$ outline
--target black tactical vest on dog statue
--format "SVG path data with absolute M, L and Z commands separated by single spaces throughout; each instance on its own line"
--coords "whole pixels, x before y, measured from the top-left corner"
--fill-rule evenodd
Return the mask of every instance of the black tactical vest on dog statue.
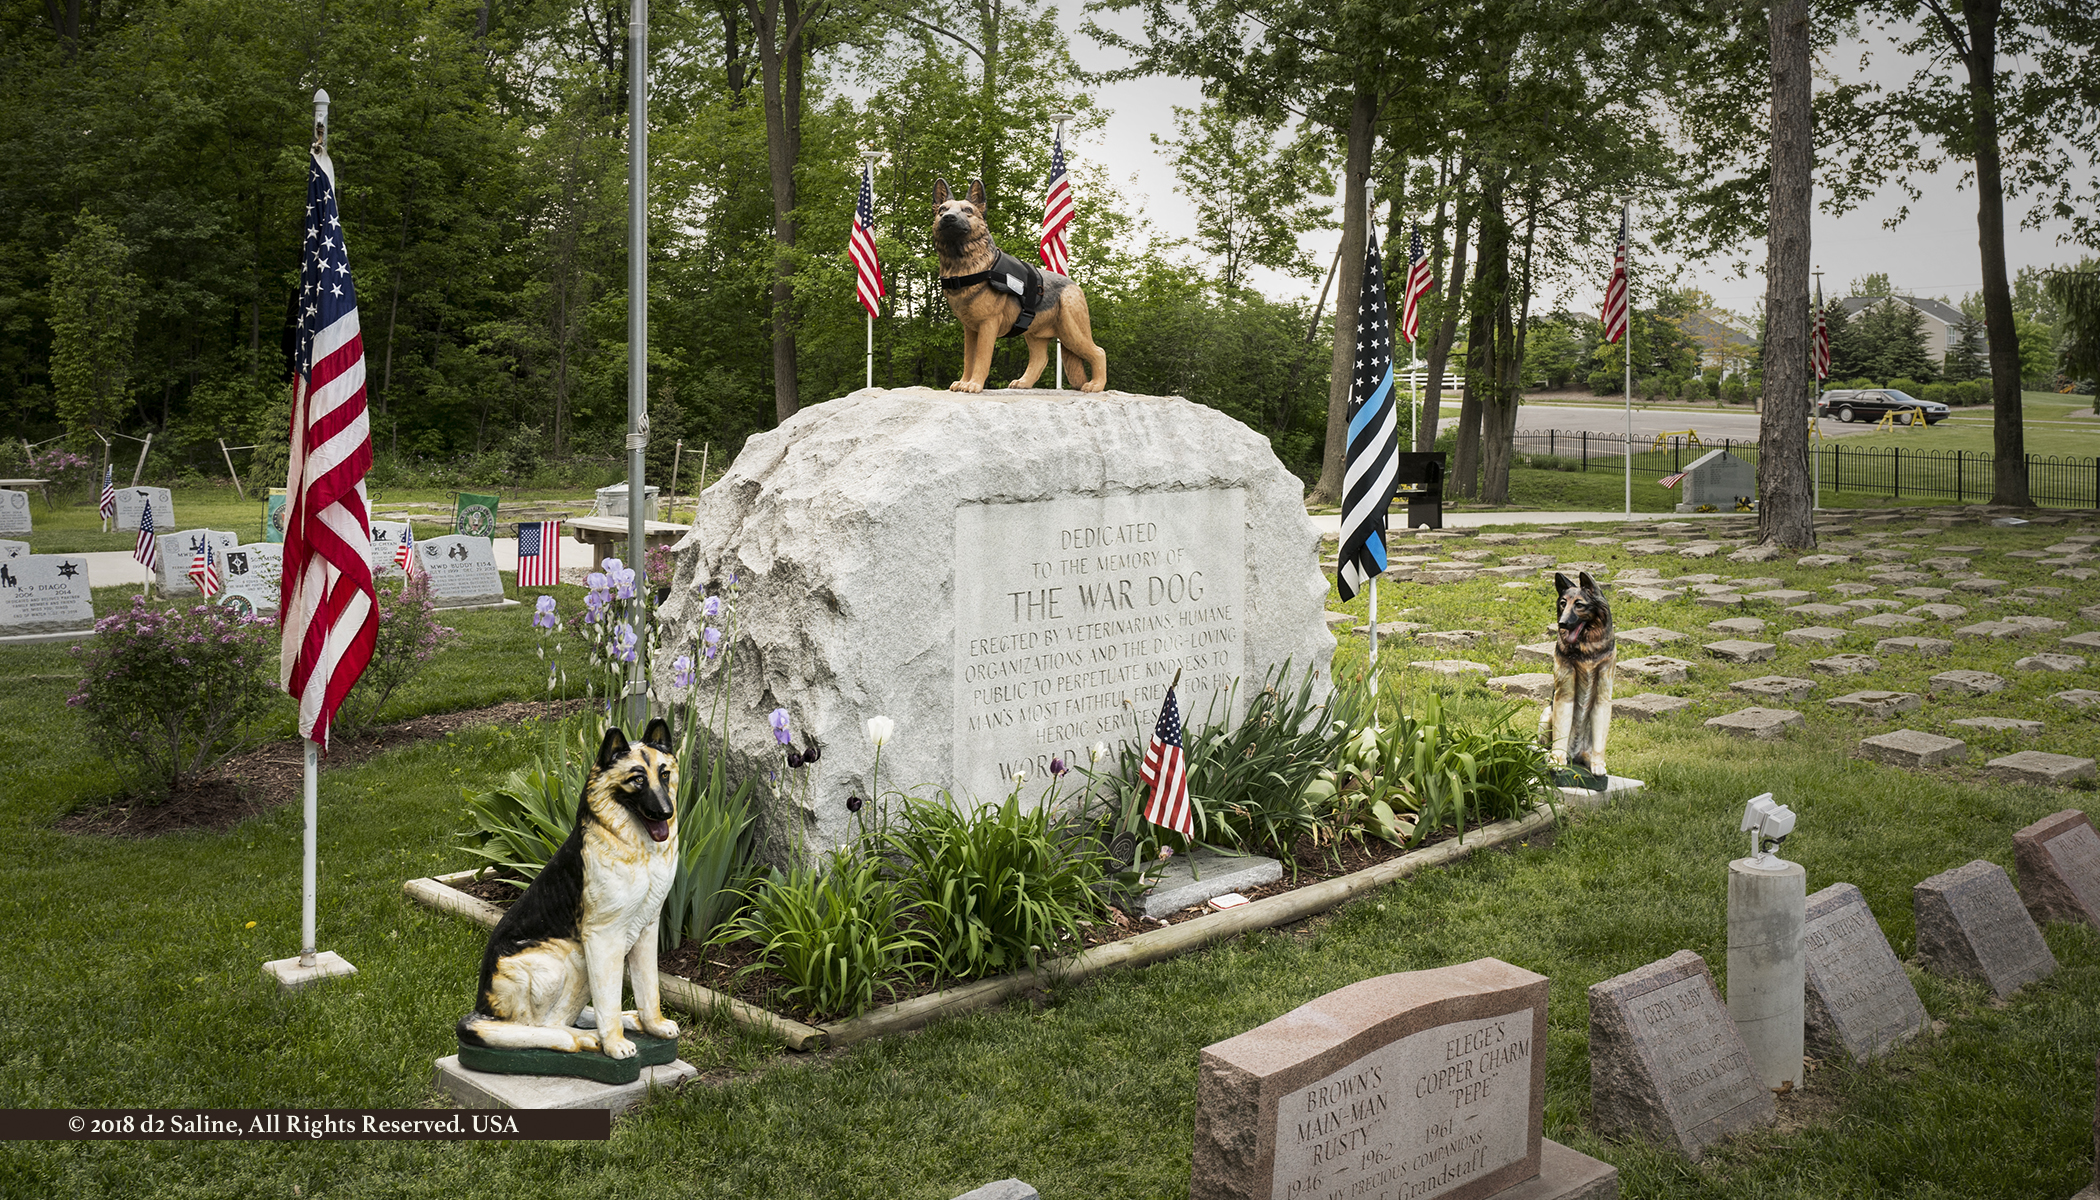
M 993 247 L 994 261 L 987 270 L 966 275 L 940 278 L 944 291 L 954 292 L 981 283 L 988 285 L 993 291 L 1015 297 L 1020 301 L 1020 309 L 1014 325 L 1002 337 L 1020 336 L 1030 327 L 1035 317 L 1044 307 L 1043 302 L 1047 291 L 1042 270 Z

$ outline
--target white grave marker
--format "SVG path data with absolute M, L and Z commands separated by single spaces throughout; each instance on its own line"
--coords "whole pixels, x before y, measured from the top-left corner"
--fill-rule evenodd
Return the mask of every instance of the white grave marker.
M 24 492 L 0 489 L 0 532 L 11 533 L 24 533 L 33 531 L 28 494 Z
M 247 611 L 267 615 L 277 612 L 280 606 L 283 547 L 280 543 L 241 543 L 225 553 L 222 568 L 225 589 L 220 602 L 243 608 Z
M 30 543 L 8 540 L 0 540 L 0 560 L 4 560 L 25 557 L 31 553 Z
M 484 537 L 450 534 L 418 541 L 417 549 L 423 567 L 430 579 L 432 602 L 437 607 L 452 607 L 499 602 L 504 599 L 502 580 L 493 560 L 491 539 Z
M 413 540 L 409 523 L 376 521 L 371 523 L 370 560 L 375 578 L 402 578 L 405 571 L 395 563 L 395 554 L 400 543 Z
M 170 597 L 198 594 L 198 589 L 188 574 L 194 558 L 208 539 L 216 552 L 222 583 L 225 577 L 225 555 L 239 544 L 239 536 L 232 532 L 201 529 L 162 534 L 157 537 L 159 560 L 156 584 L 162 595 Z M 159 521 L 157 502 L 155 512 L 156 526 Z
M 27 555 L 0 561 L 0 637 L 25 637 L 92 630 L 95 621 L 86 559 L 78 555 Z
M 150 500 L 156 531 L 174 527 L 176 523 L 171 495 L 168 489 L 153 487 L 131 487 L 118 490 L 115 495 L 116 527 L 118 531 L 136 531 L 139 525 L 140 514 Z

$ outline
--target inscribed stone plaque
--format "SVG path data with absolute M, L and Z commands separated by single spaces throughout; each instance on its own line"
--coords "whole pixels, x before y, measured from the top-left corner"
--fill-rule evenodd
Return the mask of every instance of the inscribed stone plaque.
M 168 489 L 153 487 L 131 487 L 118 490 L 115 495 L 116 527 L 119 531 L 137 531 L 140 514 L 150 501 L 156 531 L 174 528 L 176 521 L 171 495 Z
M 2059 966 L 2003 868 L 1986 860 L 1976 860 L 1918 883 L 1913 889 L 1918 959 L 1926 967 L 1942 974 L 1983 979 L 2001 999 L 2010 995 L 2024 984 L 2053 974 Z
M 0 561 L 0 636 L 22 636 L 91 630 L 95 623 L 86 558 L 76 555 L 28 555 Z
M 31 553 L 30 543 L 0 539 L 0 560 L 24 557 Z
M 220 601 L 255 613 L 268 614 L 278 611 L 281 599 L 281 577 L 283 548 L 280 543 L 242 543 L 226 553 L 223 566 L 224 591 Z
M 1544 1048 L 1548 979 L 1489 957 L 1456 966 L 1384 976 L 1341 988 L 1240 1036 L 1204 1048 L 1200 1061 L 1191 1200 L 1426 1200 L 1486 1197 L 1539 1174 L 1543 1128 Z
M 1045 779 L 1052 756 L 1083 763 L 1088 746 L 1133 736 L 1133 712 L 1148 734 L 1171 680 L 1181 671 L 1177 700 L 1184 722 L 1194 729 L 1232 715 L 1210 706 L 1242 674 L 1246 504 L 1244 488 L 959 506 L 955 522 L 956 614 L 953 727 L 956 787 L 987 799 L 1007 792 L 1017 771 Z
M 161 534 L 157 538 L 159 559 L 155 584 L 163 596 L 198 596 L 198 589 L 188 574 L 195 557 L 209 541 L 214 550 L 222 582 L 225 575 L 225 555 L 239 544 L 238 535 L 231 532 L 200 529 Z M 158 503 L 155 507 L 155 522 L 159 524 Z
M 1849 883 L 1836 883 L 1808 897 L 1803 935 L 1805 958 L 1806 1039 L 1810 1049 L 1825 1056 L 1841 1052 L 1862 1063 L 1884 1054 L 1925 1030 L 1930 1020 L 1915 990 L 1858 888 Z
M 430 579 L 432 601 L 436 607 L 450 607 L 503 600 L 503 585 L 492 555 L 492 541 L 487 537 L 451 534 L 420 540 L 416 546 L 424 568 Z
M 2036 923 L 2051 921 L 2085 922 L 2100 928 L 2100 839 L 2085 812 L 2069 808 L 2022 829 L 2013 836 L 2021 897 Z
M 1699 1159 L 1707 1148 L 1734 1132 L 1771 1122 L 1776 1111 L 1772 1093 L 1764 1087 L 1703 959 L 1691 950 L 1590 986 L 1590 1056 L 1594 1125 L 1599 1134 L 1636 1134 Z
M 405 541 L 413 541 L 409 523 L 375 521 L 370 524 L 370 560 L 375 578 L 400 578 L 405 573 L 394 561 L 399 544 Z
M 28 493 L 24 492 L 0 489 L 0 532 L 13 533 L 33 532 Z

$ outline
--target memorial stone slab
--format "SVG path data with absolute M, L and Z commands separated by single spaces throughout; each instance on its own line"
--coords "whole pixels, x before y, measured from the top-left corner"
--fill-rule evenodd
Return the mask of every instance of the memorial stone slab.
M 370 561 L 375 577 L 400 578 L 405 572 L 394 562 L 397 549 L 402 542 L 413 542 L 411 527 L 407 522 L 374 521 L 370 523 Z
M 1851 615 L 1850 611 L 1838 605 L 1815 603 L 1806 603 L 1788 606 L 1785 611 L 1794 615 L 1819 619 L 1843 618 Z
M 1476 1200 L 1540 1175 L 1549 980 L 1493 958 L 1459 965 L 1376 977 L 1343 987 L 1254 1029 L 1203 1049 L 1199 1061 L 1190 1200 L 1330 1200 L 1334 1197 L 1410 1196 L 1428 1200 Z
M 1735 639 L 1725 639 L 1717 642 L 1706 644 L 1703 648 L 1709 655 L 1731 663 L 1747 663 L 1767 661 L 1775 657 L 1778 648 L 1774 644 Z
M 2014 843 L 2021 898 L 2037 924 L 2052 921 L 2082 922 L 2100 928 L 2100 838 L 2087 815 L 2077 808 L 2060 811 L 2015 833 Z
M 225 554 L 222 574 L 225 588 L 221 603 L 242 604 L 251 612 L 266 615 L 278 612 L 281 600 L 281 580 L 283 547 L 281 543 L 260 542 L 237 545 Z
M 2100 691 L 2088 689 L 2074 689 L 2053 694 L 2050 698 L 2054 702 L 2080 709 L 2100 707 Z
M 2061 587 L 2047 586 L 2032 586 L 2015 589 L 2015 594 L 2047 599 L 2059 599 L 2067 594 L 2067 590 Z
M 1742 1040 L 1700 956 L 1688 950 L 1589 987 L 1592 1124 L 1602 1136 L 1638 1136 L 1674 1149 L 1696 1160 L 1715 1144 L 1733 1133 L 1772 1122 L 1776 1103 L 1758 1076 Z
M 1486 664 L 1464 660 L 1423 660 L 1408 664 L 1413 668 L 1423 670 L 1449 678 L 1464 678 L 1476 675 L 1484 677 L 1493 675 L 1492 668 Z
M 1852 623 L 1855 628 L 1883 631 L 1900 630 L 1919 625 L 1924 623 L 1921 618 L 1897 613 L 1877 613 L 1862 617 Z
M 1740 600 L 1740 588 L 1732 583 L 1714 582 L 1716 583 L 1699 583 L 1692 586 L 1690 590 L 1702 597 L 1727 596 L 1733 596 Z
M 1845 601 L 1839 607 L 1846 609 L 1871 613 L 1877 611 L 1898 609 L 1903 606 L 1899 601 L 1878 597 L 1863 597 Z
M 1787 729 L 1801 726 L 1805 722 L 1802 714 L 1794 710 L 1751 707 L 1736 712 L 1710 718 L 1703 723 L 1708 727 L 1719 729 L 1737 736 L 1755 738 L 1761 740 L 1775 740 L 1783 737 Z
M 1711 558 L 1720 551 L 1729 548 L 1729 544 L 1703 540 L 1690 543 L 1678 549 L 1679 556 L 1691 558 Z
M 1816 686 L 1816 681 L 1775 675 L 1733 682 L 1729 685 L 1731 689 L 1749 695 L 1767 699 L 1804 699 L 1812 693 Z
M 502 580 L 494 562 L 491 538 L 479 536 L 448 534 L 420 540 L 416 546 L 423 569 L 429 578 L 431 599 L 435 607 L 444 608 L 500 602 L 504 597 Z
M 1893 765 L 1917 768 L 1930 768 L 1966 759 L 1968 751 L 1967 745 L 1959 740 L 1913 730 L 1899 730 L 1862 739 L 1859 745 L 1861 757 Z
M 1641 585 L 1619 586 L 1618 596 L 1649 602 L 1662 602 L 1677 598 L 1685 593 L 1680 589 L 1675 589 Z
M 1823 626 L 1809 626 L 1798 629 L 1784 631 L 1781 635 L 1783 640 L 1790 644 L 1824 647 L 1836 645 L 1845 640 L 1847 634 L 1845 630 Z
M 1785 606 L 1796 605 L 1810 601 L 1816 593 L 1809 591 L 1790 589 L 1775 589 L 1771 590 L 1744 593 L 1747 600 L 1767 602 Z
M 2019 614 L 2002 618 L 2004 623 L 2022 627 L 2035 632 L 2054 632 L 2068 627 L 2066 622 L 2046 617 L 2029 614 Z
M 212 547 L 223 579 L 225 555 L 239 544 L 239 535 L 233 532 L 202 529 L 160 534 L 156 539 L 158 546 L 158 566 L 155 583 L 162 596 L 198 596 L 198 589 L 188 574 L 196 554 L 200 552 L 208 541 Z M 159 519 L 156 505 L 156 524 Z
M 23 557 L 31 553 L 31 543 L 0 539 L 0 560 L 4 560 Z
M 1922 697 L 1914 693 L 1873 690 L 1863 690 L 1827 700 L 1828 707 L 1847 711 L 1862 716 L 1882 718 L 1901 712 L 1914 711 L 1923 705 Z
M 1525 673 L 1514 675 L 1488 678 L 1487 685 L 1491 690 L 1536 701 L 1550 701 L 1553 692 L 1554 676 L 1549 673 Z
M 172 529 L 177 523 L 170 491 L 166 488 L 150 487 L 131 487 L 118 490 L 115 497 L 117 531 L 137 531 L 139 519 L 146 506 L 150 503 L 156 530 Z
M 1909 559 L 1909 551 L 1897 548 L 1892 544 L 1885 547 L 1879 547 L 1863 551 L 1860 557 L 1874 560 L 1880 562 L 1900 562 Z
M 1653 626 L 1645 626 L 1639 628 L 1615 632 L 1615 637 L 1618 642 L 1627 643 L 1643 646 L 1658 646 L 1684 639 L 1687 635 L 1677 631 Z
M 26 533 L 34 531 L 28 493 L 0 488 L 0 533 Z
M 43 555 L 32 554 L 0 561 L 0 638 L 34 638 L 93 630 L 95 618 L 86 559 L 80 555 L 53 554 Z
M 1920 601 L 1935 601 L 1943 599 L 1952 594 L 1949 589 L 1934 587 L 1911 587 L 1896 591 L 1893 595 Z
M 1520 662 L 1530 661 L 1550 663 L 1554 661 L 1555 643 L 1551 642 L 1518 645 L 1513 652 L 1513 657 Z
M 2064 578 L 2080 582 L 2086 582 L 2100 576 L 2100 571 L 2082 567 L 2065 567 L 2052 572 L 2052 576 Z
M 1226 855 L 1199 848 L 1190 854 L 1177 855 L 1166 864 L 1149 890 L 1129 903 L 1116 902 L 1132 914 L 1148 919 L 1160 919 L 1185 908 L 1202 905 L 1227 893 L 1251 890 L 1282 879 L 1283 869 L 1276 859 L 1255 855 Z
M 1989 594 L 2003 591 L 2008 585 L 2006 580 L 1982 577 L 1972 577 L 1955 581 L 1955 590 L 1981 594 Z
M 2040 733 L 2044 727 L 2044 722 L 2017 718 L 1995 717 L 1959 718 L 1951 723 L 1962 727 L 2000 731 L 2009 731 L 2027 734 Z
M 2004 690 L 2006 682 L 2002 677 L 1989 672 L 1970 670 L 1952 670 L 1935 674 L 1928 681 L 1937 687 L 1956 694 L 1971 695 L 1988 695 Z
M 1958 571 L 1967 569 L 1972 561 L 1966 557 L 1949 555 L 1921 560 L 1921 565 L 1927 566 L 1940 571 Z
M 1721 609 L 1742 608 L 1747 602 L 1744 596 L 1734 592 L 1700 595 L 1694 602 L 1703 607 Z
M 2069 646 L 2100 650 L 2100 631 L 2089 631 L 2069 636 L 2059 639 L 2060 644 Z
M 1838 882 L 1807 897 L 1803 935 L 1805 966 L 1805 1041 L 1812 1052 L 1827 1057 L 1844 1054 L 1860 1065 L 1887 1053 L 1924 1032 L 1931 1022 L 1910 980 L 1856 885 Z
M 1926 603 L 1907 610 L 1908 615 L 1944 622 L 1960 619 L 1967 615 L 1968 610 L 1960 606 L 1934 603 Z
M 1876 652 L 1883 655 L 1900 654 L 1911 654 L 1926 657 L 1942 655 L 1953 649 L 1953 643 L 1945 639 L 1912 636 L 1880 639 L 1875 644 Z
M 2096 622 L 2100 622 L 2100 605 L 2092 605 L 2079 608 L 2079 616 L 2084 620 Z
M 2000 999 L 2009 996 L 2024 984 L 2052 975 L 2059 966 L 2001 865 L 1979 859 L 1922 881 L 1913 888 L 1917 954 L 1922 966 L 1942 975 L 1982 979 Z
M 1835 675 L 1847 675 L 1868 674 L 1878 670 L 1880 663 L 1870 656 L 1856 654 L 1840 654 L 1810 661 L 1810 665 L 1815 671 Z
M 1933 576 L 1920 572 L 1898 569 L 1882 568 L 1868 573 L 1883 584 L 1911 585 L 1927 583 Z
M 2015 661 L 2014 667 L 2021 670 L 2038 671 L 2070 672 L 2083 669 L 2088 662 L 2083 656 L 2045 653 L 2021 658 Z
M 1708 628 L 1719 632 L 1749 636 L 1762 633 L 1767 625 L 1762 619 L 1750 617 L 1724 619 L 1709 623 Z
M 1692 707 L 1693 702 L 1687 699 L 1658 693 L 1642 693 L 1637 695 L 1614 697 L 1611 707 L 1614 717 L 1645 721 L 1668 715 Z
M 1728 556 L 1730 560 L 1735 562 L 1756 563 L 1768 562 L 1782 556 L 1783 550 L 1775 545 L 1758 544 L 1744 547 L 1735 551 Z
M 2029 559 L 2039 559 L 2047 556 L 2048 552 L 2043 550 L 2023 549 L 2018 549 L 2005 552 L 2006 557 Z
M 1420 632 L 1415 635 L 1417 641 L 1433 645 L 1457 648 L 1469 647 L 1487 636 L 1480 630 L 1445 630 Z
M 1618 673 L 1631 676 L 1649 682 L 1667 685 L 1687 682 L 1690 662 L 1663 655 L 1652 655 L 1627 659 L 1620 659 L 1617 665 Z
M 1879 590 L 1880 585 L 1854 582 L 1843 582 L 1829 586 L 1827 590 L 1843 596 L 1854 597 L 1870 594 Z
M 1841 565 L 1850 563 L 1854 561 L 1851 555 L 1829 554 L 1813 554 L 1801 557 L 1797 561 L 1799 566 L 1815 568 Z

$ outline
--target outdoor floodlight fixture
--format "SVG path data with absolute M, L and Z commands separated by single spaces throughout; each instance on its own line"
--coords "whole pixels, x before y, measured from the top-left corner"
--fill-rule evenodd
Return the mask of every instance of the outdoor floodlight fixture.
M 1770 852 L 1789 836 L 1795 827 L 1796 814 L 1784 805 L 1776 803 L 1769 792 L 1753 797 L 1747 803 L 1739 830 L 1751 833 L 1751 856 L 1761 866 L 1770 866 L 1775 860 Z

